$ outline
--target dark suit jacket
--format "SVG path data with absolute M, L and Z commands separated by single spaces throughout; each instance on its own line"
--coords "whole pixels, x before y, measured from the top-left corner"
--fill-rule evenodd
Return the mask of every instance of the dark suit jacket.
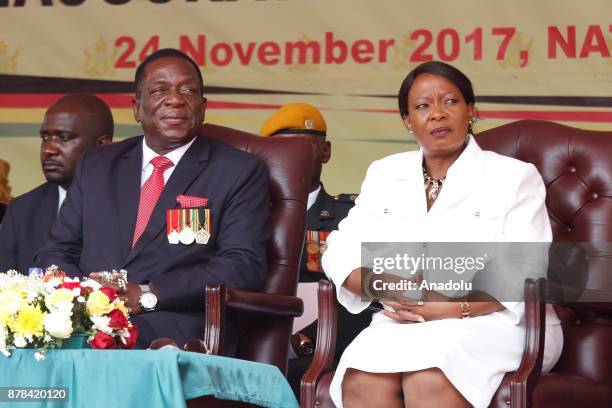
M 55 263 L 70 275 L 83 276 L 95 271 L 125 268 L 128 272 L 128 281 L 138 283 L 152 282 L 158 296 L 158 310 L 134 317 L 143 327 L 141 334 L 153 337 L 172 337 L 180 344 L 190 339 L 203 337 L 204 286 L 208 283 L 225 283 L 238 288 L 258 290 L 266 274 L 266 244 L 270 234 L 268 225 L 269 203 L 268 171 L 264 163 L 254 156 L 203 136 L 198 136 L 179 162 L 166 184 L 145 231 L 133 249 L 131 243 L 135 226 L 141 183 L 143 137 L 139 136 L 85 154 L 81 160 L 57 222 L 50 232 L 51 242 L 37 255 L 37 260 L 45 264 Z M 170 245 L 166 235 L 166 210 L 179 207 L 175 198 L 182 194 L 207 198 L 212 217 L 212 233 L 208 244 Z
M 31 191 L 13 199 L 8 207 L 0 229 L 0 271 L 4 272 L 9 269 L 15 269 L 27 275 L 29 267 L 36 266 L 34 262 L 34 256 L 47 240 L 48 233 L 56 218 L 59 198 L 58 185 L 50 183 L 46 183 Z
M 340 194 L 336 196 L 332 196 L 327 193 L 322 185 L 316 200 L 307 212 L 307 230 L 312 231 L 332 231 L 337 229 L 340 221 L 346 217 L 349 211 L 354 205 L 354 195 Z M 304 247 L 301 265 L 299 282 L 317 282 L 321 279 L 326 279 L 325 273 L 319 273 L 309 270 L 307 266 L 307 252 L 306 247 Z

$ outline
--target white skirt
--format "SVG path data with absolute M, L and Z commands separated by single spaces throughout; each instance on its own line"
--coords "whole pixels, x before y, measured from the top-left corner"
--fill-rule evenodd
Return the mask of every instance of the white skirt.
M 371 325 L 360 333 L 344 352 L 335 373 L 330 389 L 332 399 L 337 407 L 342 407 L 342 383 L 345 372 L 349 368 L 375 373 L 412 372 L 435 367 L 441 369 L 452 384 L 473 406 L 487 408 L 505 373 L 514 371 L 518 368 L 523 354 L 525 333 L 524 326 L 516 324 L 502 313 L 496 312 L 488 315 L 467 319 L 449 319 L 411 324 L 398 323 L 380 313 L 374 314 Z M 563 339 L 560 325 L 547 325 L 544 361 L 544 371 L 551 370 L 561 353 Z

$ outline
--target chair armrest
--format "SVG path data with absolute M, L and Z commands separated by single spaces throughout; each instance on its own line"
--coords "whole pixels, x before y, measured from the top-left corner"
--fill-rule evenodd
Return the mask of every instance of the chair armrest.
M 222 348 L 224 337 L 223 325 L 225 320 L 226 302 L 227 297 L 226 293 L 227 289 L 225 285 L 219 284 L 207 284 L 205 290 L 205 324 L 204 337 L 203 341 L 210 355 L 220 355 L 222 352 Z
M 333 370 L 334 357 L 336 344 L 337 318 L 337 303 L 334 286 L 330 281 L 322 280 L 318 282 L 318 325 L 316 346 L 311 364 L 301 380 L 300 405 L 303 408 L 314 408 L 317 406 L 316 395 L 316 389 L 320 380 L 324 374 Z
M 298 317 L 302 315 L 304 306 L 302 299 L 295 296 L 272 294 L 258 292 L 254 292 L 232 288 L 227 288 L 226 295 L 227 307 L 238 310 L 254 313 L 272 315 L 278 317 Z
M 541 374 L 543 361 L 543 352 L 544 352 L 546 304 L 545 305 L 546 282 L 543 277 L 537 280 L 529 279 L 525 280 L 525 318 L 526 329 L 525 346 L 522 360 L 519 367 L 510 380 L 510 395 L 512 407 L 519 408 L 529 408 L 532 404 L 532 398 L 533 392 Z
M 301 316 L 303 312 L 303 301 L 299 297 L 293 296 L 254 292 L 227 287 L 222 284 L 207 284 L 205 291 L 205 328 L 203 341 L 209 354 L 218 355 L 222 353 L 222 349 L 224 334 L 224 324 L 226 309 L 229 308 L 252 313 L 265 314 L 277 317 L 294 317 Z

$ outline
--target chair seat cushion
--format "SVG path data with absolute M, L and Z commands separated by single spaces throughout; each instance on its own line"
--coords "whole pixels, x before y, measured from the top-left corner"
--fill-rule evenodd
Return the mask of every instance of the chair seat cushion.
M 547 408 L 551 407 L 560 408 L 573 408 L 577 407 L 600 408 L 609 408 L 612 400 L 612 387 L 602 384 L 595 383 L 578 376 L 566 375 L 554 373 L 542 375 L 535 389 L 533 400 L 533 408 Z M 490 408 L 507 408 L 510 397 L 510 382 L 511 374 L 506 374 L 501 384 L 491 402 Z

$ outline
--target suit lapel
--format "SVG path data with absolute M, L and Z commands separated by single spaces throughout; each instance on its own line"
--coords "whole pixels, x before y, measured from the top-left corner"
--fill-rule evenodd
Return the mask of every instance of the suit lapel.
M 332 198 L 327 194 L 322 185 L 321 184 L 321 189 L 315 201 L 312 206 L 307 213 L 308 229 L 314 231 L 320 230 L 324 226 L 323 222 L 321 218 L 323 217 L 321 212 L 326 210 L 328 215 L 324 216 L 328 218 L 333 218 L 333 207 L 331 202 Z
M 120 159 L 115 176 L 115 180 L 117 180 L 115 201 L 119 224 L 121 258 L 125 259 L 131 249 L 131 245 L 134 232 L 139 201 L 142 170 L 142 146 L 143 138 L 141 137 L 140 142 L 136 143 L 134 147 Z
M 150 244 L 165 227 L 166 217 L 166 210 L 178 207 L 176 197 L 185 192 L 192 183 L 202 172 L 206 166 L 205 164 L 208 160 L 211 148 L 209 140 L 202 136 L 197 136 L 195 141 L 185 153 L 181 159 L 167 182 L 161 195 L 155 207 L 145 230 L 136 245 L 129 253 L 125 261 L 125 265 L 132 261 L 146 246 Z M 133 225 L 135 225 L 135 214 L 134 219 Z
M 430 214 L 434 215 L 445 211 L 457 205 L 471 195 L 475 188 L 478 188 L 485 168 L 484 156 L 481 149 L 471 136 L 469 142 L 465 149 L 456 161 L 452 164 L 447 173 L 446 185 L 444 185 L 438 198 L 430 210 Z
M 40 217 L 41 224 L 36 227 L 42 232 L 41 237 L 46 237 L 57 218 L 58 213 L 59 193 L 59 189 L 58 185 L 48 182 L 44 190 L 41 202 L 44 203 L 41 207 L 40 212 Z
M 395 210 L 406 216 L 416 215 L 421 216 L 427 215 L 427 204 L 423 186 L 422 165 L 423 159 L 422 150 L 419 150 L 417 155 L 412 156 L 398 164 L 398 167 L 393 169 L 389 176 L 393 178 L 392 188 L 388 189 L 386 193 L 390 198 L 388 198 L 388 205 L 394 206 Z

